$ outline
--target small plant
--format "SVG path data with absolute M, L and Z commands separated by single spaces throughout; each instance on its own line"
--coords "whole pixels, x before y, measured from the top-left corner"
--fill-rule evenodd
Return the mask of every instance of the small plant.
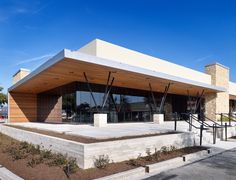
M 76 159 L 72 158 L 69 158 L 66 164 L 63 168 L 63 170 L 69 179 L 70 179 L 70 175 L 76 172 L 78 169 L 79 168 L 76 162 Z
M 169 148 L 166 146 L 162 146 L 160 150 L 163 154 L 167 154 L 169 152 Z
M 30 143 L 28 143 L 24 141 L 25 142 L 20 142 L 19 150 L 26 151 L 24 152 L 29 153 L 33 155 L 40 154 L 40 147 L 41 146 L 37 145 L 36 146 Z
M 169 149 L 171 151 L 176 151 L 177 149 L 175 146 L 171 145 Z
M 160 151 L 156 151 L 158 150 L 155 148 L 155 151 L 153 155 L 156 161 L 159 160 L 160 156 Z
M 33 157 L 29 162 L 28 160 L 27 165 L 33 168 L 34 167 L 37 165 L 42 163 L 43 162 L 43 158 L 41 157 Z
M 46 163 L 50 166 L 62 166 L 66 164 L 67 163 L 67 159 L 66 156 L 63 155 L 59 153 L 55 154 L 52 158 L 52 162 L 51 160 L 49 163 Z
M 18 149 L 12 148 L 14 149 L 12 149 L 8 151 L 14 161 L 15 160 L 24 159 L 27 155 L 22 151 L 21 151 Z
M 110 161 L 110 160 L 108 155 L 101 155 L 96 159 L 94 161 L 94 166 L 97 168 L 102 169 L 106 168 Z
M 147 156 L 145 158 L 147 161 L 151 161 L 152 159 L 152 157 L 150 149 L 151 148 L 147 148 L 146 151 Z
M 41 157 L 46 159 L 50 159 L 54 156 L 53 155 L 51 151 L 52 150 L 41 150 L 40 155 Z
M 139 166 L 141 164 L 139 164 L 137 159 L 130 159 L 127 164 L 133 166 Z

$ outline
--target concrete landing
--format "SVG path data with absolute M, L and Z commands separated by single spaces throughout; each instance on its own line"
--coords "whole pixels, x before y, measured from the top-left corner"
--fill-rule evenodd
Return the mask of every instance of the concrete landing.
M 35 128 L 37 129 L 51 131 L 73 135 L 78 135 L 83 136 L 100 139 L 111 138 L 115 138 L 127 136 L 133 136 L 151 134 L 163 133 L 174 132 L 174 126 L 173 122 L 167 122 L 163 124 L 147 123 L 125 123 L 109 124 L 105 127 L 94 127 L 93 125 L 69 124 L 60 124 L 38 123 L 12 123 L 10 124 L 14 125 L 31 128 Z

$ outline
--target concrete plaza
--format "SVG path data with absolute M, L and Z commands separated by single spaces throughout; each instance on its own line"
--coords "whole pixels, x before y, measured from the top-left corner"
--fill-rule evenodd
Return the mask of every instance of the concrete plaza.
M 64 124 L 42 123 L 32 123 L 28 122 L 30 123 L 11 123 L 11 125 L 15 125 L 23 127 L 32 128 L 49 131 L 73 135 L 76 135 L 88 137 L 100 139 L 107 138 L 115 138 L 127 136 L 131 136 L 146 135 L 151 134 L 166 133 L 173 132 L 174 130 L 174 122 L 166 122 L 162 124 L 156 124 L 151 122 L 149 123 L 125 123 L 109 124 L 105 127 L 95 127 L 92 125 L 86 124 L 88 125 L 74 124 Z M 187 130 L 187 123 L 183 122 L 178 122 L 179 128 L 176 130 L 183 131 Z

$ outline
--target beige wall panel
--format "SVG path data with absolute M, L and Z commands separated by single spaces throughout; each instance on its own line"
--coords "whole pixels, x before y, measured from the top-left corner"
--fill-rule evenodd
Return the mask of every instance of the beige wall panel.
M 205 95 L 205 112 L 208 117 L 214 120 L 218 119 L 217 118 L 217 113 L 228 113 L 229 111 L 229 93 L 227 92 L 222 92 L 220 93 L 215 93 L 211 94 L 211 93 Z M 225 87 L 227 89 L 229 89 L 229 69 L 219 64 L 213 64 L 205 67 L 205 71 L 212 76 L 212 83 L 213 85 Z

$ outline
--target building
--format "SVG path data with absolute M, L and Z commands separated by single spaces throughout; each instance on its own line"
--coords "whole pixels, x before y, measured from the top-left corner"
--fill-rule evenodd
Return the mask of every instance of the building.
M 204 73 L 163 60 L 115 45 L 101 40 L 96 39 L 76 51 L 65 49 L 60 52 L 31 73 L 27 70 L 21 68 L 14 76 L 14 83 L 9 89 L 9 122 L 26 122 L 30 121 L 49 122 L 66 122 L 93 123 L 98 126 L 105 122 L 125 122 L 158 121 L 163 116 L 159 114 L 165 114 L 165 120 L 171 120 L 170 114 L 174 112 L 183 113 L 183 112 L 204 113 L 208 117 L 214 120 L 217 118 L 217 113 L 227 113 L 235 110 L 236 90 L 236 84 L 229 81 L 229 68 L 217 63 L 213 64 L 207 65 Z
M 0 119 L 7 119 L 8 112 L 8 108 L 6 105 L 4 106 L 1 107 L 0 105 Z

